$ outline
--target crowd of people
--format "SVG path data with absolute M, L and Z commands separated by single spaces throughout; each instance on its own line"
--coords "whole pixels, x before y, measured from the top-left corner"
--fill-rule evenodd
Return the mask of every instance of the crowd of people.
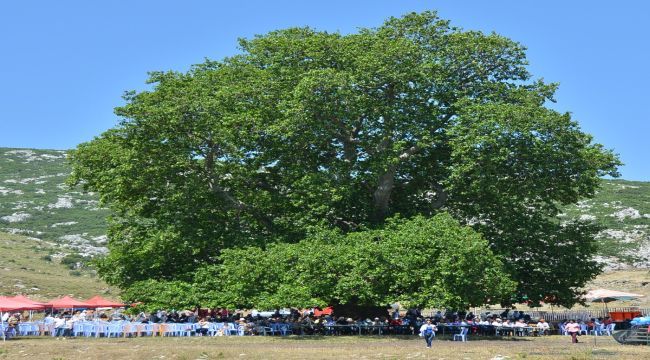
M 374 317 L 354 317 L 336 316 L 331 309 L 323 310 L 317 308 L 307 309 L 292 309 L 265 313 L 218 308 L 177 311 L 161 310 L 149 313 L 127 314 L 122 309 L 106 312 L 97 312 L 93 310 L 62 311 L 49 313 L 41 320 L 42 328 L 51 335 L 59 337 L 73 336 L 74 325 L 84 322 L 93 322 L 135 324 L 190 324 L 187 328 L 190 336 L 248 335 L 286 335 L 290 334 L 307 335 L 397 334 L 406 335 L 419 335 L 425 338 L 428 346 L 439 331 L 450 335 L 460 333 L 466 335 L 491 336 L 512 336 L 547 335 L 553 332 L 573 335 L 573 339 L 583 332 L 601 328 L 611 323 L 610 318 L 594 319 L 584 322 L 567 321 L 551 324 L 542 318 L 533 319 L 522 311 L 506 311 L 500 314 L 485 313 L 478 315 L 462 312 L 436 312 L 424 317 L 418 309 L 409 309 L 402 313 L 396 308 L 391 309 L 382 316 Z M 21 313 L 7 314 L 2 318 L 7 338 L 14 336 L 21 321 Z M 131 332 L 122 336 L 136 336 Z M 107 334 L 95 334 L 100 337 Z

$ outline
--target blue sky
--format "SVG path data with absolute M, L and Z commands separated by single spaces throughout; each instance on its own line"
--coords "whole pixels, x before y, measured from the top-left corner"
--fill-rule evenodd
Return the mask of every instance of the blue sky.
M 379 26 L 385 18 L 413 11 L 438 10 L 441 17 L 450 19 L 454 25 L 469 29 L 496 32 L 527 45 L 530 69 L 534 76 L 561 84 L 554 107 L 562 111 L 570 111 L 585 131 L 594 135 L 595 140 L 618 153 L 626 165 L 620 169 L 624 179 L 650 181 L 650 140 L 650 93 L 646 90 L 650 83 L 650 2 L 625 0 L 613 1 L 507 1 L 451 0 L 429 1 L 348 0 L 308 1 L 92 1 L 0 1 L 0 146 L 67 149 L 89 140 L 117 123 L 111 109 L 122 104 L 121 95 L 126 90 L 143 89 L 148 70 L 187 70 L 191 64 L 202 62 L 204 58 L 218 59 L 236 53 L 236 39 L 292 26 L 308 26 L 327 31 L 353 32 L 359 27 Z

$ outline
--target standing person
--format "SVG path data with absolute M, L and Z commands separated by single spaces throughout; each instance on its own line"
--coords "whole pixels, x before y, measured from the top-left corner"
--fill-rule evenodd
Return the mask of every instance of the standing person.
M 55 334 L 56 338 L 64 336 L 65 326 L 65 320 L 61 314 L 60 314 L 55 318 L 54 323 Z
M 19 321 L 20 315 L 18 314 L 13 314 L 7 318 L 7 327 L 5 330 L 5 336 L 6 340 L 11 338 L 17 334 L 17 329 Z
M 580 326 L 575 320 L 571 319 L 567 325 L 565 327 L 565 331 L 569 333 L 570 334 L 572 339 L 572 343 L 578 343 L 578 341 L 577 336 L 580 331 Z
M 437 331 L 437 329 L 436 325 L 432 324 L 432 323 L 431 319 L 427 319 L 425 323 L 421 326 L 420 331 L 420 336 L 424 338 L 426 342 L 427 346 L 427 348 L 431 348 L 432 344 L 433 337 L 435 337 L 435 331 Z

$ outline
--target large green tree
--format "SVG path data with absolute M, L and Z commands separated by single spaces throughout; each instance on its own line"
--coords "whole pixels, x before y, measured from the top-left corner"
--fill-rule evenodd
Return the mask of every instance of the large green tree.
M 524 46 L 505 37 L 455 28 L 431 11 L 387 20 L 382 26 L 347 35 L 297 28 L 276 31 L 241 41 L 241 54 L 219 61 L 207 61 L 184 73 L 151 73 L 152 90 L 126 94 L 127 104 L 115 110 L 122 119 L 119 125 L 89 143 L 81 144 L 71 157 L 74 168 L 72 179 L 97 192 L 114 213 L 109 234 L 110 253 L 99 268 L 104 279 L 126 288 L 135 282 L 151 279 L 191 281 L 198 266 L 219 263 L 223 249 L 299 242 L 311 229 L 332 228 L 345 232 L 382 228 L 389 216 L 432 216 L 443 211 L 481 232 L 504 262 L 511 277 L 518 282 L 517 299 L 545 300 L 568 305 L 575 301 L 579 288 L 599 271 L 592 259 L 594 229 L 586 224 L 558 222 L 559 207 L 593 195 L 603 175 L 616 176 L 617 157 L 587 136 L 570 116 L 547 108 L 557 86 L 533 79 L 528 72 Z
M 492 252 L 480 234 L 443 213 L 427 219 L 419 216 L 407 221 L 392 218 L 382 230 L 359 231 L 343 235 L 332 231 L 312 235 L 295 244 L 273 244 L 264 250 L 250 247 L 224 250 L 222 257 L 223 263 L 202 274 L 197 284 L 205 289 L 201 294 L 207 295 L 203 302 L 214 299 L 215 303 L 241 307 L 276 308 L 290 306 L 310 307 L 315 305 L 342 304 L 375 305 L 399 302 L 412 306 L 463 309 L 472 306 L 477 306 L 511 296 L 515 284 L 503 270 L 502 263 Z

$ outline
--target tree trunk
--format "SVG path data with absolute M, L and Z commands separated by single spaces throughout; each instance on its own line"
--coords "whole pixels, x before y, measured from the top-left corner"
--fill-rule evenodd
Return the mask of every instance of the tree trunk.
M 390 200 L 393 188 L 394 188 L 394 183 L 397 167 L 396 165 L 390 165 L 386 172 L 383 173 L 379 178 L 377 187 L 373 194 L 374 206 L 374 218 L 375 222 L 382 222 L 389 214 Z
M 361 305 L 353 301 L 345 304 L 333 304 L 334 312 L 333 311 L 334 316 L 339 317 L 351 318 L 356 319 L 364 319 L 368 318 L 372 319 L 376 317 L 380 318 L 389 316 L 388 306 L 365 305 Z

